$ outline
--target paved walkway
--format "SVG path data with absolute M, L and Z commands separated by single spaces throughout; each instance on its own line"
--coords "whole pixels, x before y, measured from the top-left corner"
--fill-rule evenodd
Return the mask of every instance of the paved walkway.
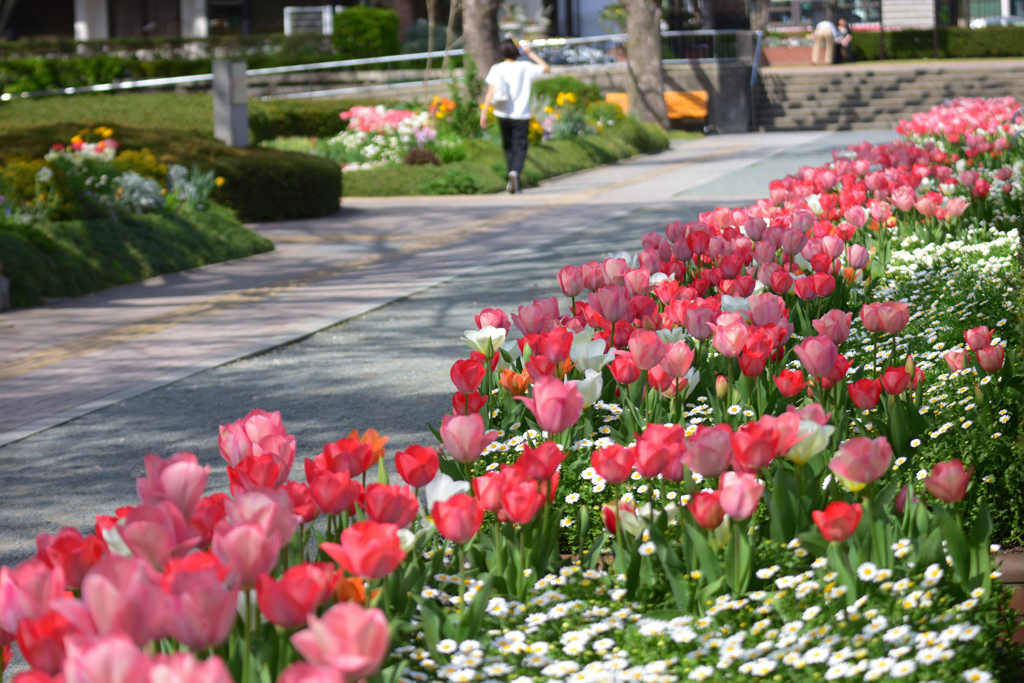
M 346 200 L 341 214 L 323 219 L 255 226 L 278 245 L 272 253 L 124 286 L 54 306 L 0 315 L 0 430 L 0 561 L 18 562 L 33 551 L 35 534 L 65 525 L 88 527 L 94 515 L 134 501 L 134 478 L 142 473 L 141 455 L 191 450 L 214 468 L 211 488 L 226 488 L 216 444 L 216 426 L 238 418 L 254 407 L 282 410 L 287 427 L 298 437 L 300 460 L 355 428 L 375 427 L 392 438 L 388 451 L 429 440 L 426 423 L 436 422 L 450 402 L 448 367 L 466 352 L 457 339 L 483 306 L 514 307 L 558 292 L 554 274 L 563 263 L 578 263 L 621 249 L 637 249 L 640 232 L 662 229 L 668 220 L 688 220 L 720 203 L 737 204 L 764 196 L 769 180 L 830 158 L 831 149 L 864 139 L 891 140 L 892 133 L 841 134 L 813 132 L 716 137 L 678 144 L 669 151 L 551 181 L 520 196 L 455 197 Z

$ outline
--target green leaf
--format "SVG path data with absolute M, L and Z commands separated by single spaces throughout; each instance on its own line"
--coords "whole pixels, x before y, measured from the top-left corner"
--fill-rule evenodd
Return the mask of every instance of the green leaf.
M 630 556 L 630 561 L 626 573 L 627 578 L 626 583 L 626 588 L 629 596 L 635 599 L 635 591 L 639 582 L 641 562 L 642 557 L 635 547 Z
M 381 484 L 389 484 L 389 480 L 386 468 L 384 462 L 384 458 L 381 458 L 378 462 L 377 482 Z
M 849 599 L 855 599 L 857 591 L 857 583 L 848 559 L 840 548 L 840 544 L 834 542 L 830 542 L 828 547 L 827 554 L 829 561 L 829 567 L 838 572 L 840 577 L 841 583 L 847 587 L 848 591 L 847 595 Z
M 735 596 L 742 594 L 746 591 L 751 565 L 751 549 L 747 535 L 735 522 L 725 553 L 726 579 Z
M 993 528 L 991 516 L 986 501 L 982 501 L 969 536 L 969 543 L 971 547 L 982 549 L 987 555 L 989 547 L 989 539 Z
M 970 556 L 967 541 L 960 525 L 942 505 L 935 505 L 935 514 L 947 543 L 947 551 L 953 558 L 955 573 L 962 586 L 966 591 L 970 573 Z
M 464 611 L 458 629 L 460 641 L 479 635 L 483 620 L 486 615 L 486 607 L 490 596 L 492 584 L 492 578 L 489 574 L 469 607 Z
M 581 566 L 591 569 L 595 567 L 600 554 L 600 550 L 608 539 L 608 535 L 607 531 L 602 531 L 601 535 L 595 539 L 590 548 L 581 559 Z
M 677 607 L 681 610 L 685 610 L 689 605 L 690 599 L 689 588 L 684 579 L 686 571 L 673 548 L 666 539 L 658 524 L 653 524 L 651 528 L 652 539 L 655 543 L 656 553 L 664 571 L 674 598 Z
M 695 552 L 698 558 L 700 569 L 705 578 L 709 582 L 713 582 L 718 580 L 722 575 L 722 569 L 716 554 L 709 545 L 706 537 L 702 530 L 700 531 L 694 526 L 687 524 L 686 529 L 692 541 Z
M 786 480 L 792 478 L 783 466 L 777 466 L 773 477 L 769 501 L 770 525 L 770 539 L 776 544 L 786 543 L 795 537 L 796 530 L 797 504 L 794 486 L 792 491 Z

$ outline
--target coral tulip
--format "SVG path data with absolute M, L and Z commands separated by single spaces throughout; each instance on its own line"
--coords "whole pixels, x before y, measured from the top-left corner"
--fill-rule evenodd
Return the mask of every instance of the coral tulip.
M 484 507 L 478 504 L 477 499 L 466 494 L 458 493 L 444 501 L 435 502 L 431 512 L 433 521 L 437 528 L 439 534 L 451 542 L 458 544 L 465 543 L 474 537 L 481 525 L 484 515 Z
M 167 500 L 174 504 L 185 518 L 190 517 L 203 494 L 209 473 L 209 466 L 200 466 L 195 455 L 191 453 L 179 452 L 164 460 L 159 455 L 146 455 L 143 462 L 148 476 L 136 479 L 136 490 L 143 503 L 151 505 Z
M 663 342 L 656 332 L 646 330 L 638 330 L 629 339 L 628 346 L 634 361 L 641 370 L 649 370 L 659 364 L 669 349 L 669 345 Z
M 838 352 L 836 344 L 828 336 L 820 335 L 804 339 L 794 350 L 808 374 L 815 377 L 825 377 L 834 367 Z
M 327 600 L 332 591 L 335 569 L 332 563 L 305 563 L 289 567 L 277 581 L 266 574 L 260 576 L 256 583 L 257 603 L 261 612 L 271 623 L 289 629 L 295 629 L 306 623 L 306 617 Z
M 437 452 L 432 448 L 412 444 L 407 450 L 397 452 L 395 456 L 395 467 L 401 477 L 408 485 L 418 489 L 427 485 L 435 476 L 439 467 L 439 460 Z
M 483 509 L 489 511 L 495 512 L 500 511 L 505 478 L 501 472 L 489 472 L 472 480 L 472 488 L 477 499 Z
M 319 618 L 312 614 L 307 617 L 308 628 L 291 636 L 291 643 L 307 662 L 315 666 L 328 666 L 340 671 L 345 681 L 353 681 L 371 676 L 379 669 L 388 651 L 389 643 L 389 624 L 383 612 L 378 608 L 366 609 L 352 602 L 344 602 L 333 605 Z
M 885 436 L 872 439 L 865 437 L 855 437 L 840 445 L 838 454 L 829 461 L 829 468 L 850 491 L 855 492 L 859 491 L 867 485 L 881 477 L 890 467 L 892 460 L 892 449 Z
M 71 622 L 60 613 L 53 611 L 49 611 L 36 618 L 24 618 L 18 626 L 17 641 L 20 649 L 27 662 L 34 668 L 52 675 L 56 674 L 61 670 L 65 657 L 64 637 L 78 632 Z
M 912 374 L 908 373 L 904 366 L 889 366 L 879 379 L 881 388 L 887 393 L 891 395 L 898 395 L 904 392 L 913 378 Z
M 684 430 L 682 426 L 676 425 L 669 427 L 659 424 L 649 424 L 637 439 L 635 450 L 635 468 L 643 477 L 652 478 L 660 474 L 668 462 L 678 457 L 684 448 Z
M 528 523 L 533 520 L 537 512 L 543 504 L 545 497 L 539 490 L 536 482 L 529 480 L 512 485 L 506 484 L 502 494 L 502 513 L 507 520 L 520 525 Z
M 862 516 L 862 506 L 858 503 L 851 504 L 841 501 L 831 501 L 823 511 L 815 510 L 811 513 L 813 520 L 826 541 L 833 542 L 842 542 L 852 536 Z
M 522 454 L 516 462 L 516 466 L 523 472 L 526 478 L 538 481 L 545 481 L 550 479 L 558 469 L 558 467 L 567 455 L 553 442 L 542 442 L 536 449 L 526 445 Z
M 613 444 L 607 447 L 595 450 L 591 453 L 591 464 L 600 476 L 613 485 L 625 482 L 630 476 L 635 458 L 635 449 Z
M 759 483 L 755 475 L 751 473 L 738 473 L 729 471 L 722 474 L 719 483 L 719 501 L 722 508 L 731 519 L 738 520 L 747 519 L 753 515 L 764 489 L 764 485 Z
M 965 497 L 969 481 L 974 469 L 973 465 L 965 470 L 962 461 L 958 459 L 953 459 L 949 461 L 938 463 L 933 467 L 930 475 L 924 479 L 924 483 L 929 492 L 937 498 L 947 503 L 956 503 Z
M 373 459 L 373 446 L 353 438 L 347 437 L 325 445 L 322 451 L 313 459 L 306 458 L 306 476 L 309 481 L 311 467 L 320 470 L 324 470 L 336 473 L 345 472 L 351 477 L 355 477 L 368 469 Z
M 524 403 L 534 416 L 541 429 L 553 434 L 562 432 L 573 426 L 581 415 L 584 401 L 574 382 L 563 382 L 555 377 L 541 377 L 533 383 L 533 398 L 514 397 Z
M 36 539 L 37 557 L 50 568 L 60 567 L 63 571 L 65 585 L 70 588 L 79 588 L 83 577 L 100 558 L 104 550 L 102 541 L 94 535 L 84 536 L 76 528 L 64 527 L 56 535 L 39 534 Z
M 401 547 L 397 526 L 393 524 L 379 523 L 369 520 L 353 523 L 341 533 L 340 544 L 326 542 L 321 544 L 320 548 L 350 574 L 366 579 L 379 579 L 390 573 L 406 559 L 406 553 Z
M 412 490 L 407 486 L 397 484 L 393 485 L 377 483 L 367 485 L 362 499 L 359 504 L 366 512 L 368 517 L 374 521 L 394 524 L 400 528 L 407 527 L 416 517 L 419 511 L 419 502 Z
M 998 372 L 1002 368 L 1005 358 L 1004 346 L 991 345 L 983 348 L 977 351 L 977 355 L 978 363 L 985 372 L 990 373 Z
M 734 456 L 734 467 L 740 471 L 755 472 L 763 467 L 767 467 L 778 451 L 778 433 L 759 422 L 750 422 L 739 427 L 730 437 L 732 449 Z
M 310 494 L 320 509 L 327 514 L 340 514 L 351 509 L 363 495 L 363 489 L 360 483 L 350 477 L 349 473 L 345 472 L 313 471 L 312 478 L 307 481 Z
M 724 511 L 720 505 L 720 491 L 713 491 L 709 492 L 699 492 L 694 494 L 688 507 L 698 525 L 707 530 L 719 528 L 724 518 Z
M 778 376 L 773 379 L 780 392 L 783 396 L 790 397 L 796 396 L 806 388 L 809 384 L 804 378 L 803 371 L 797 370 L 783 369 Z
M 484 449 L 497 438 L 498 432 L 494 430 L 484 431 L 484 419 L 478 414 L 474 413 L 469 415 L 445 415 L 442 421 L 440 432 L 445 449 L 455 461 L 462 463 L 470 463 L 479 458 Z
M 486 371 L 484 367 L 481 363 L 474 360 L 457 360 L 453 364 L 450 370 L 450 377 L 458 392 L 465 394 L 476 393 L 485 375 Z
M 852 403 L 859 409 L 864 410 L 874 408 L 878 403 L 882 389 L 881 383 L 877 379 L 863 378 L 846 386 Z
M 620 385 L 627 386 L 637 381 L 640 375 L 640 371 L 634 362 L 631 355 L 619 355 L 608 366 L 614 378 Z
M 307 485 L 300 482 L 289 481 L 279 488 L 288 495 L 288 496 L 294 516 L 299 523 L 304 524 L 311 522 L 319 513 L 318 507 L 312 497 Z

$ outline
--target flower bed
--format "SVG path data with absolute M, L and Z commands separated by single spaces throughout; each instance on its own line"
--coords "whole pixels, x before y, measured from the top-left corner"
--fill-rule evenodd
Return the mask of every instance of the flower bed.
M 141 505 L 98 518 L 94 535 L 70 529 L 37 538 L 38 557 L 0 572 L 0 642 L 17 641 L 33 669 L 19 681 L 209 681 L 510 683 L 741 680 L 1005 681 L 1022 663 L 1006 591 L 992 562 L 995 538 L 1017 541 L 1018 480 L 1003 445 L 1020 438 L 1021 379 L 1018 340 L 1000 337 L 1021 312 L 1003 286 L 1019 267 L 1009 260 L 1022 207 L 1024 159 L 1008 145 L 1013 100 L 962 100 L 910 122 L 912 140 L 838 151 L 832 163 L 771 183 L 771 197 L 745 209 L 721 208 L 642 237 L 642 252 L 561 269 L 557 277 L 570 312 L 554 297 L 506 313 L 486 308 L 464 336 L 472 355 L 452 365 L 453 409 L 436 432 L 444 451 L 415 445 L 393 457 L 403 484 L 390 484 L 383 462 L 387 437 L 353 432 L 305 461 L 305 483 L 289 481 L 297 446 L 277 415 L 256 411 L 219 431 L 232 494 L 202 495 L 209 473 L 190 453 L 146 457 L 146 476 L 136 480 Z M 991 131 L 950 139 L 948 123 L 971 116 Z

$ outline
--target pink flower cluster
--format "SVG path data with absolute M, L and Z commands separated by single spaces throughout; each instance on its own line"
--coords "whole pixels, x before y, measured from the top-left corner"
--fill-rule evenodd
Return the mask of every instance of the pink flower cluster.
M 416 115 L 414 111 L 402 109 L 389 109 L 382 106 L 357 106 L 340 114 L 341 119 L 349 122 L 349 130 L 357 130 L 369 133 L 393 134 L 397 132 L 399 125 L 404 121 Z

